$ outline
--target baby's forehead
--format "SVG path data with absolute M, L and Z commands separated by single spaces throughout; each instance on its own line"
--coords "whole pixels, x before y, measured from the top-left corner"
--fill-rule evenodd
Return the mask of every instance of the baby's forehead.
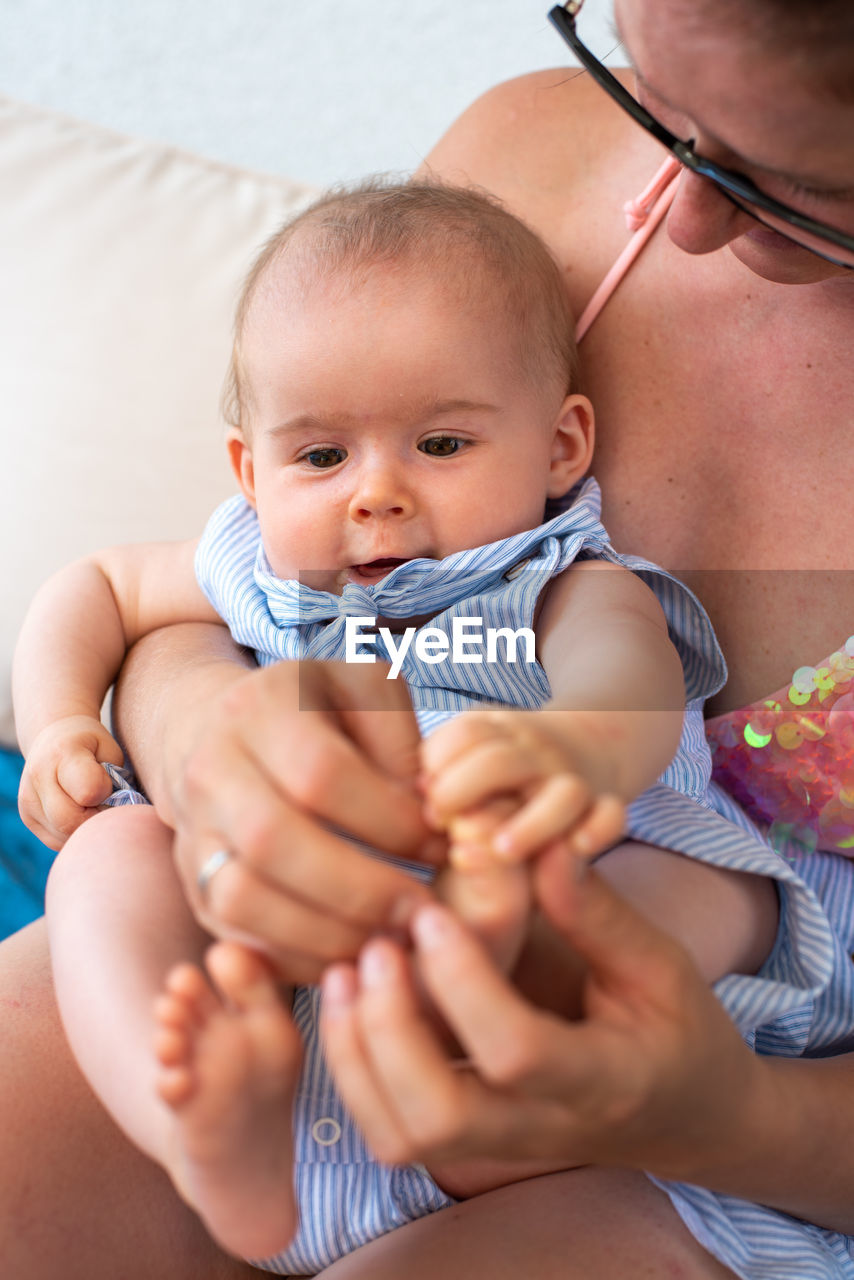
M 459 246 L 444 254 L 425 247 L 392 256 L 367 256 L 337 261 L 324 252 L 323 239 L 301 232 L 279 253 L 272 257 L 258 277 L 245 312 L 243 333 L 252 328 L 251 319 L 269 319 L 272 311 L 285 319 L 303 314 L 317 303 L 336 303 L 372 292 L 412 304 L 417 298 L 428 295 L 435 301 L 446 301 L 449 310 L 456 311 L 464 301 L 496 308 L 506 293 L 506 282 L 499 271 L 475 250 L 467 253 Z

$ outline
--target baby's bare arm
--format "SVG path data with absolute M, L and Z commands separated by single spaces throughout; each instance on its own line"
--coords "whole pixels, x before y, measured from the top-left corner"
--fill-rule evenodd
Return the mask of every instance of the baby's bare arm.
M 423 746 L 424 785 L 432 821 L 443 828 L 456 824 L 452 852 L 458 868 L 474 869 L 493 853 L 510 861 L 533 857 L 557 839 L 570 839 L 579 856 L 589 858 L 613 845 L 623 831 L 624 805 L 652 783 L 666 767 L 678 746 L 683 717 L 684 691 L 681 664 L 668 635 L 666 620 L 654 596 L 634 574 L 610 565 L 583 562 L 556 579 L 544 598 L 536 628 L 540 655 L 550 681 L 552 697 L 540 710 L 500 709 L 466 712 L 435 731 Z M 515 811 L 498 829 L 490 822 L 488 833 L 478 831 L 478 813 L 495 799 L 515 798 Z
M 550 733 L 558 735 L 596 793 L 612 793 L 627 801 L 634 798 L 653 782 L 669 764 L 679 743 L 685 702 L 684 684 L 680 660 L 669 638 L 666 620 L 654 595 L 636 575 L 620 567 L 598 562 L 583 562 L 572 567 L 553 581 L 544 597 L 536 626 L 539 656 L 550 682 L 552 697 L 542 710 Z
M 26 618 L 16 650 L 13 677 L 17 731 L 27 761 L 18 802 L 23 819 L 44 842 L 55 848 L 106 799 L 111 787 L 100 762 L 122 763 L 122 750 L 100 722 L 101 705 L 130 645 L 141 636 L 171 622 L 207 619 L 215 615 L 196 584 L 193 572 L 194 542 L 113 548 L 76 562 L 53 576 L 37 594 Z
M 25 755 L 37 734 L 55 720 L 76 715 L 99 717 L 101 704 L 120 667 L 128 648 L 144 634 L 174 622 L 215 620 L 216 616 L 195 582 L 193 564 L 196 542 L 149 544 L 111 548 L 80 560 L 54 574 L 38 592 L 25 619 L 16 650 L 13 675 L 17 733 Z

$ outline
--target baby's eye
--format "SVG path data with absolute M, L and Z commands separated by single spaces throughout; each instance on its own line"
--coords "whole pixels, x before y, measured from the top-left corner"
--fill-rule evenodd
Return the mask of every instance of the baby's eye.
M 445 457 L 453 455 L 463 447 L 466 442 L 458 437 L 448 436 L 438 436 L 426 439 L 419 444 L 418 448 L 430 456 L 437 457 Z
M 320 469 L 328 469 L 338 465 L 345 459 L 347 455 L 344 449 L 333 447 L 310 450 L 301 456 L 300 461 L 306 461 L 313 467 Z

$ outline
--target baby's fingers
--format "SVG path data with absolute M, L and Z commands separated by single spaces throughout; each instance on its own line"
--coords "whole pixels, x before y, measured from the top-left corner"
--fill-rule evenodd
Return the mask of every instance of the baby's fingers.
M 572 833 L 568 841 L 570 850 L 581 855 L 585 858 L 592 858 L 604 852 L 619 841 L 625 830 L 625 804 L 617 795 L 605 795 L 598 798 L 590 811 Z
M 67 797 L 82 809 L 91 809 L 103 804 L 112 791 L 112 780 L 91 751 L 81 748 L 72 751 L 62 757 L 57 767 L 57 782 Z
M 61 849 L 67 838 L 93 813 L 95 809 L 81 807 L 68 797 L 55 780 L 35 782 L 24 777 L 19 795 L 19 811 L 23 822 L 47 847 L 57 851 Z
M 577 774 L 559 773 L 546 778 L 536 790 L 507 822 L 503 823 L 492 839 L 493 850 L 500 859 L 512 862 L 519 861 L 540 851 L 555 840 L 571 833 L 574 841 L 577 832 L 585 829 L 596 805 L 591 809 L 592 798 L 589 786 Z
M 430 814 L 438 826 L 445 827 L 457 816 L 482 807 L 496 798 L 518 793 L 541 777 L 543 771 L 540 763 L 513 741 L 495 740 L 480 745 L 452 763 L 448 768 L 429 782 L 427 790 L 427 801 Z

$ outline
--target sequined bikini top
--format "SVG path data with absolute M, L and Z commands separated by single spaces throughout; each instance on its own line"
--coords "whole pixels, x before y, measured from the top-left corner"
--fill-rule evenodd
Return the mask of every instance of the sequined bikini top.
M 769 838 L 781 851 L 793 841 L 806 852 L 818 848 L 854 857 L 854 635 L 820 665 L 799 667 L 788 684 L 770 697 L 707 721 L 706 727 L 713 758 L 713 778 L 730 792 L 754 819 L 769 825 Z

